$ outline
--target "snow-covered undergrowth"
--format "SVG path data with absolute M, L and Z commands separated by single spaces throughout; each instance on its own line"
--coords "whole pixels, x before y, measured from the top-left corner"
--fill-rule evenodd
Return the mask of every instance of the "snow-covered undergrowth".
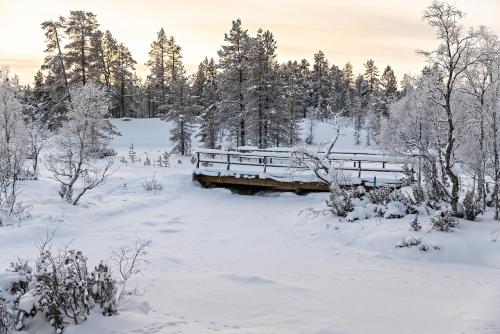
M 376 217 L 349 222 L 325 211 L 328 194 L 297 195 L 289 193 L 276 193 L 251 196 L 236 195 L 225 189 L 204 189 L 192 182 L 190 158 L 171 156 L 170 167 L 144 166 L 146 155 L 153 161 L 172 145 L 168 142 L 170 125 L 153 119 L 114 122 L 122 136 L 114 139 L 112 146 L 117 152 L 113 175 L 105 185 L 88 193 L 78 206 L 69 205 L 57 196 L 58 185 L 43 168 L 38 181 L 22 181 L 21 200 L 32 205 L 32 218 L 17 226 L 0 227 L 0 268 L 6 268 L 18 258 L 34 263 L 38 255 L 35 243 L 44 237 L 47 231 L 56 230 L 54 248 L 70 247 L 83 250 L 91 264 L 110 257 L 113 250 L 138 238 L 152 240 L 148 256 L 150 263 L 140 275 L 130 280 L 128 288 L 137 290 L 137 294 L 124 297 L 115 316 L 105 318 L 96 307 L 87 321 L 66 327 L 65 333 L 75 334 L 92 333 L 405 333 L 498 333 L 500 329 L 500 242 L 495 242 L 500 231 L 489 212 L 474 222 L 462 220 L 452 233 L 439 232 L 431 229 L 431 215 L 419 217 L 420 231 L 409 230 L 413 215 L 392 219 Z M 24 333 L 48 334 L 54 332 L 47 323 L 33 319 Z M 154 176 L 162 187 L 160 191 L 146 191 L 142 184 Z M 141 163 L 120 162 L 121 157 L 128 159 L 129 148 L 132 143 Z M 348 128 L 338 148 L 355 148 Z M 317 143 L 322 142 L 322 131 L 318 131 Z

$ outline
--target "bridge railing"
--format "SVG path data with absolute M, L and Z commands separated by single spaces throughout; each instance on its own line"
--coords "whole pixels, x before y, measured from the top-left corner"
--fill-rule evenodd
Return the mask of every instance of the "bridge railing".
M 208 149 L 198 149 L 196 152 L 197 159 L 196 168 L 199 169 L 212 165 L 222 165 L 222 170 L 230 171 L 232 166 L 239 166 L 258 167 L 263 173 L 267 173 L 269 168 L 287 169 L 292 168 L 295 170 L 308 170 L 309 168 L 305 166 L 295 166 L 291 164 L 293 152 L 289 151 L 275 150 L 255 150 L 227 151 Z M 360 179 L 363 172 L 380 173 L 392 173 L 403 174 L 408 171 L 401 167 L 404 163 L 390 156 L 386 155 L 368 152 L 352 152 L 338 151 L 331 154 L 328 159 L 332 163 L 338 163 L 337 170 L 355 172 Z M 352 166 L 346 164 L 352 164 Z

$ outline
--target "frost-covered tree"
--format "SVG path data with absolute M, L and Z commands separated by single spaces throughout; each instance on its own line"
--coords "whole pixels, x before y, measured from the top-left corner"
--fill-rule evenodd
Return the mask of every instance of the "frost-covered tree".
M 108 119 L 109 100 L 103 88 L 101 88 L 94 84 L 88 84 L 71 90 L 72 100 L 71 108 L 67 115 L 67 119 L 57 133 L 54 140 L 56 148 L 55 152 L 49 155 L 47 162 L 47 168 L 52 174 L 53 178 L 61 184 L 59 195 L 75 206 L 87 191 L 93 189 L 106 182 L 111 171 L 112 158 L 100 159 L 108 149 L 109 142 L 114 131 Z
M 16 207 L 18 181 L 21 175 L 28 153 L 29 139 L 23 119 L 23 107 L 16 97 L 13 88 L 6 80 L 2 79 L 0 74 L 0 213 L 13 214 Z
M 28 134 L 29 138 L 29 157 L 32 162 L 32 167 L 35 178 L 38 174 L 39 170 L 39 165 L 40 155 L 41 151 L 45 148 L 48 139 L 50 135 L 47 125 L 40 118 L 36 118 L 29 121 L 27 125 Z
M 451 190 L 447 194 L 454 214 L 460 215 L 458 204 L 459 198 L 459 179 L 456 167 L 455 153 L 457 146 L 457 134 L 456 130 L 458 113 L 456 109 L 459 105 L 457 97 L 459 97 L 458 90 L 468 68 L 480 59 L 480 55 L 473 52 L 477 39 L 477 33 L 471 30 L 466 30 L 461 23 L 464 13 L 451 4 L 435 0 L 425 11 L 423 17 L 435 31 L 436 37 L 440 44 L 436 50 L 428 52 L 420 51 L 424 55 L 429 65 L 439 76 L 436 82 L 434 100 L 442 109 L 446 122 L 446 130 L 447 136 L 445 144 L 446 148 L 444 154 L 444 170 L 451 183 Z
M 391 105 L 389 118 L 383 120 L 380 137 L 380 144 L 386 150 L 410 159 L 419 157 L 422 163 L 421 170 L 424 174 L 428 195 L 435 200 L 445 200 L 446 185 L 443 179 L 443 168 L 442 149 L 445 139 L 442 122 L 440 122 L 440 107 L 432 98 L 435 90 L 433 73 L 430 73 L 421 77 L 415 84 L 415 89 L 409 89 L 404 97 Z

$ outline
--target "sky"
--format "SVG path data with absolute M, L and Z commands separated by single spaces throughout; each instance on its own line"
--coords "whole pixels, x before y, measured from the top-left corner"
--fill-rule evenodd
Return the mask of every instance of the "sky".
M 163 27 L 168 35 L 174 37 L 182 48 L 185 65 L 189 72 L 194 72 L 198 64 L 205 56 L 216 57 L 217 51 L 223 43 L 224 35 L 230 29 L 232 19 L 241 18 L 244 27 L 253 35 L 259 27 L 273 32 L 278 44 L 278 61 L 306 58 L 311 61 L 314 53 L 322 49 L 331 63 L 342 66 L 348 61 L 353 64 L 355 72 L 362 72 L 365 61 L 372 58 L 381 70 L 389 63 L 400 77 L 405 73 L 418 73 L 424 64 L 422 58 L 414 52 L 418 49 L 433 49 L 436 45 L 433 32 L 421 19 L 423 10 L 430 4 L 431 0 L 246 0 L 143 0 L 137 1 L 115 0 L 0 0 L 0 65 L 8 65 L 24 84 L 31 83 L 35 72 L 40 68 L 44 55 L 44 36 L 40 25 L 42 21 L 68 15 L 70 10 L 94 11 L 103 31 L 109 29 L 118 40 L 128 46 L 137 62 L 137 73 L 144 78 L 147 73 L 146 63 L 150 45 L 159 29 Z M 466 13 L 465 24 L 474 26 L 481 25 L 490 26 L 496 34 L 500 36 L 500 0 L 455 0 L 455 4 Z

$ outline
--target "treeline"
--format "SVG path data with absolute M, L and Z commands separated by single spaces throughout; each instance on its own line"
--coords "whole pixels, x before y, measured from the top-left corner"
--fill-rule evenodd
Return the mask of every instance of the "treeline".
M 330 64 L 322 51 L 316 52 L 312 65 L 306 59 L 279 64 L 276 58 L 276 40 L 271 32 L 259 29 L 252 37 L 239 20 L 233 21 L 230 31 L 224 35 L 224 43 L 218 51 L 218 60 L 205 58 L 200 64 L 196 73 L 188 75 L 184 67 L 181 49 L 173 36 L 168 36 L 162 28 L 151 45 L 147 64 L 150 73 L 143 81 L 135 72 L 136 61 L 127 47 L 115 39 L 110 31 L 102 31 L 94 13 L 81 11 L 71 11 L 69 16 L 41 23 L 46 39 L 45 58 L 42 67 L 35 77 L 34 85 L 24 89 L 23 100 L 30 106 L 31 112 L 52 126 L 57 126 L 63 121 L 71 102 L 71 87 L 85 85 L 90 82 L 103 86 L 111 101 L 110 113 L 111 117 L 162 117 L 175 123 L 172 139 L 176 144 L 175 150 L 182 154 L 189 153 L 194 124 L 199 124 L 201 140 L 206 148 L 220 147 L 223 137 L 234 146 L 254 145 L 263 148 L 273 146 L 289 146 L 298 142 L 299 122 L 304 118 L 326 119 L 337 113 L 355 118 L 356 142 L 361 143 L 361 129 L 366 127 L 367 143 L 377 137 L 382 117 L 388 116 L 389 104 L 399 97 L 397 81 L 393 69 L 388 65 L 381 75 L 373 60 L 367 61 L 361 74 L 356 76 L 350 62 L 341 67 Z

